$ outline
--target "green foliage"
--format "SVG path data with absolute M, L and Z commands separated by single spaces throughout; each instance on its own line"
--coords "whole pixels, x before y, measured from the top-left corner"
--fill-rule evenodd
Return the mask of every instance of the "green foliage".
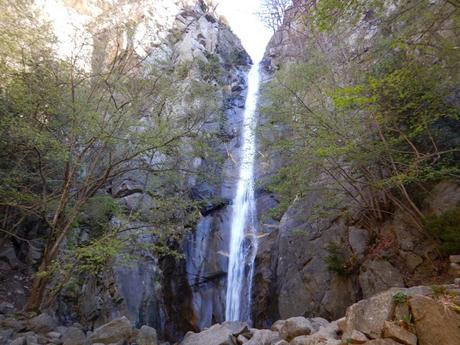
M 210 81 L 211 80 L 218 80 L 221 78 L 222 74 L 222 67 L 220 63 L 219 58 L 217 55 L 212 54 L 207 57 L 208 62 L 207 63 L 201 60 L 198 60 L 198 66 L 202 76 L 204 80 Z
M 460 82 L 455 63 L 460 57 L 456 44 L 460 44 L 459 37 L 448 23 L 459 19 L 459 13 L 452 6 L 426 1 L 410 1 L 398 4 L 389 12 L 384 2 L 357 0 L 347 1 L 323 0 L 303 3 L 297 8 L 296 29 L 309 31 L 305 44 L 308 48 L 294 63 L 284 64 L 262 92 L 269 101 L 262 108 L 262 112 L 268 119 L 262 132 L 268 133 L 266 142 L 276 154 L 283 157 L 284 167 L 280 169 L 268 188 L 275 193 L 281 205 L 271 215 L 278 217 L 296 197 L 302 197 L 315 190 L 324 191 L 323 209 L 344 213 L 339 204 L 355 203 L 362 211 L 367 222 L 381 220 L 397 208 L 407 213 L 413 224 L 421 228 L 422 211 L 418 208 L 426 194 L 418 193 L 418 202 L 411 197 L 411 190 L 423 191 L 424 187 L 442 179 L 459 176 L 460 156 L 456 133 L 459 127 L 459 106 L 454 100 Z M 349 43 L 347 35 L 355 34 L 357 24 L 364 25 L 366 16 L 370 20 L 377 19 L 379 29 L 375 32 L 369 47 L 357 56 L 347 55 L 361 44 L 357 41 Z M 324 50 L 323 42 L 337 42 L 332 51 Z M 312 27 L 310 31 L 304 28 L 305 23 Z M 283 135 L 275 135 L 281 130 Z
M 78 271 L 95 275 L 100 273 L 107 268 L 107 264 L 117 256 L 121 256 L 122 250 L 124 247 L 123 243 L 120 239 L 110 236 L 105 236 L 100 239 L 93 241 L 88 245 L 77 248 L 75 253 L 75 257 L 77 261 L 75 265 Z
M 442 285 L 432 285 L 431 288 L 434 295 L 435 296 L 437 297 L 444 296 L 447 294 L 447 287 Z
M 439 215 L 431 215 L 424 220 L 424 229 L 430 234 L 436 237 L 440 242 L 440 247 L 444 254 L 455 254 L 460 252 L 460 206 L 447 211 Z
M 401 321 L 403 321 L 407 328 L 408 326 L 409 328 L 413 326 L 414 322 L 413 323 L 413 318 L 412 314 L 406 314 L 405 316 L 404 314 Z
M 326 248 L 328 254 L 325 258 L 326 265 L 328 270 L 336 273 L 341 276 L 347 276 L 351 274 L 354 268 L 351 259 L 346 258 L 344 253 L 339 244 L 335 242 L 329 242 Z
M 393 296 L 393 302 L 396 304 L 404 304 L 408 301 L 408 297 L 409 297 L 406 293 L 402 292 L 399 292 L 394 295 Z
M 209 64 L 201 66 L 207 80 L 192 80 L 187 76 L 190 69 L 197 70 L 196 62 L 176 66 L 167 58 L 142 58 L 132 44 L 122 49 L 116 41 L 118 49 L 104 51 L 93 45 L 98 39 L 76 43 L 76 51 L 58 55 L 53 31 L 34 9 L 33 0 L 0 1 L 0 214 L 2 222 L 1 237 L 15 234 L 28 222 L 40 223 L 48 232 L 44 259 L 34 284 L 41 279 L 45 281 L 54 274 L 65 275 L 71 272 L 100 272 L 106 263 L 141 245 L 137 240 L 142 229 L 157 241 L 151 250 L 162 255 L 175 255 L 169 247 L 184 234 L 197 218 L 196 204 L 190 199 L 187 181 L 194 175 L 204 176 L 207 172 L 189 172 L 195 154 L 208 159 L 212 135 L 203 132 L 203 123 L 218 114 L 215 91 L 209 80 L 221 77 L 218 56 L 209 56 Z M 112 189 L 125 179 L 132 179 L 142 184 L 142 190 L 153 203 L 140 211 L 121 207 Z M 36 309 L 46 284 L 39 283 L 33 290 L 31 298 Z M 101 23 L 105 35 L 112 29 L 115 41 L 119 28 L 113 23 Z M 124 31 L 132 18 L 119 18 Z M 90 236 L 82 244 L 79 236 L 82 229 Z M 155 52 L 145 52 L 149 56 L 160 56 Z M 96 56 L 85 56 L 92 50 Z M 94 38 L 101 33 L 92 32 Z M 60 251 L 65 240 L 65 250 Z

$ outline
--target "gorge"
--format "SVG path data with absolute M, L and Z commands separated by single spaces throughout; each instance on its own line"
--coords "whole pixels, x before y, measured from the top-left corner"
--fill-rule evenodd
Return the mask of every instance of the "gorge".
M 459 67 L 460 3 L 450 0 L 371 1 L 299 0 L 221 1 L 185 0 L 71 0 L 9 0 L 0 4 L 0 344 L 25 345 L 169 345 L 328 345 L 351 344 L 380 345 L 458 345 L 460 335 L 460 231 L 460 120 Z

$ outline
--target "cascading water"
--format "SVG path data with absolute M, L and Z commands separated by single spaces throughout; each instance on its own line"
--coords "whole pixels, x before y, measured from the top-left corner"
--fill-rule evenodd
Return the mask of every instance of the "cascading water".
M 229 321 L 240 320 L 250 322 L 251 291 L 252 279 L 254 268 L 254 260 L 257 248 L 256 233 L 256 219 L 254 195 L 254 178 L 255 144 L 256 110 L 259 87 L 259 64 L 254 64 L 251 68 L 248 75 L 248 89 L 243 117 L 242 138 L 242 144 L 240 157 L 239 176 L 236 193 L 232 206 L 231 229 L 229 252 L 229 260 L 226 299 L 225 319 Z

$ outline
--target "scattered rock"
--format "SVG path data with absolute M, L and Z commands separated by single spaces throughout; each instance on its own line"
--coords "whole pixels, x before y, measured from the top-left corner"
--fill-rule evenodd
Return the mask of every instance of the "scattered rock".
M 341 341 L 336 339 L 332 339 L 318 334 L 314 334 L 312 335 L 300 336 L 293 339 L 289 344 L 292 345 L 340 345 Z
M 181 343 L 181 345 L 228 345 L 228 341 L 230 336 L 237 336 L 248 331 L 248 328 L 246 324 L 241 322 L 225 322 L 221 324 L 216 324 L 205 330 L 199 333 L 188 332 Z
M 86 339 L 86 337 L 83 331 L 79 328 L 72 326 L 67 329 L 63 335 L 62 339 L 63 343 L 63 345 L 85 345 Z
M 115 343 L 126 340 L 130 338 L 132 334 L 132 326 L 129 320 L 124 316 L 123 317 L 115 319 L 104 325 L 103 325 L 96 329 L 94 331 L 90 338 L 93 343 L 97 343 L 110 344 Z
M 250 340 L 243 335 L 241 333 L 239 336 L 238 334 L 237 341 L 241 344 L 245 344 Z
M 429 297 L 416 295 L 409 300 L 409 303 L 414 319 L 419 345 L 431 345 L 435 344 L 450 345 L 458 345 L 460 340 L 460 316 L 453 311 L 447 306 Z
M 10 345 L 25 345 L 26 341 L 26 338 L 23 336 L 21 336 L 17 338 L 10 342 Z
M 409 345 L 417 345 L 417 339 L 416 335 L 401 327 L 392 322 L 385 321 L 383 332 L 383 337 L 386 338 L 390 338 L 404 344 Z
M 281 340 L 281 339 L 278 332 L 276 332 L 269 330 L 257 330 L 253 335 L 251 339 L 245 344 L 250 345 L 270 345 L 276 342 Z
M 43 333 L 45 334 L 52 331 L 57 327 L 57 323 L 56 322 L 51 316 L 46 313 L 43 313 L 33 318 L 28 321 L 28 327 L 33 331 L 39 333 Z
M 5 328 L 10 329 L 11 329 L 17 332 L 21 331 L 25 329 L 25 327 L 24 323 L 12 318 L 8 318 L 0 322 L 0 325 Z
M 276 322 L 272 324 L 271 329 L 272 331 L 276 331 L 279 332 L 285 323 L 287 321 L 283 320 L 277 320 Z
M 46 336 L 50 338 L 59 338 L 61 337 L 61 333 L 53 331 L 46 334 Z
M 420 287 L 404 288 L 393 288 L 367 299 L 359 301 L 348 308 L 346 314 L 346 318 L 343 331 L 344 332 L 343 339 L 351 338 L 350 337 L 352 330 L 357 330 L 363 333 L 371 339 L 380 338 L 385 322 L 391 319 L 393 312 L 393 296 L 400 291 L 408 296 L 420 295 L 427 295 L 431 293 L 431 289 L 429 287 L 419 286 Z
M 277 342 L 272 345 L 289 345 L 289 344 L 288 342 L 284 340 L 281 340 Z
M 158 345 L 158 342 L 157 333 L 155 329 L 151 327 L 145 325 L 140 328 L 136 338 L 138 345 Z
M 385 339 L 376 339 L 366 342 L 365 345 L 401 345 L 401 344 L 391 339 L 387 339 L 389 338 Z
M 366 335 L 359 331 L 355 330 L 354 329 L 351 333 L 350 337 L 346 339 L 347 341 L 350 340 L 352 344 L 361 344 L 365 343 L 369 340 L 366 336 Z
M 279 332 L 280 336 L 285 340 L 289 341 L 294 338 L 298 336 L 304 335 L 308 335 L 313 331 L 313 326 L 311 322 L 307 319 L 303 317 L 293 317 L 286 320 L 284 324 L 281 328 Z

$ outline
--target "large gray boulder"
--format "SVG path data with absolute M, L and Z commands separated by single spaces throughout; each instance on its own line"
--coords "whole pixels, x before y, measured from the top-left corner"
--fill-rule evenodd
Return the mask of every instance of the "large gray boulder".
M 80 329 L 76 327 L 69 327 L 64 333 L 62 337 L 62 339 L 63 345 L 85 345 L 86 339 L 85 333 Z
M 269 330 L 256 330 L 251 338 L 246 344 L 247 345 L 271 345 L 281 340 L 279 333 Z
M 52 331 L 57 327 L 57 323 L 50 315 L 46 313 L 43 313 L 33 318 L 28 321 L 28 325 L 31 330 L 38 333 L 43 333 L 45 334 Z
M 113 320 L 106 324 L 99 327 L 100 328 L 95 329 L 93 333 L 90 337 L 91 343 L 111 344 L 126 341 L 131 337 L 133 332 L 133 328 L 130 321 L 124 316 Z
M 138 345 L 158 345 L 158 339 L 156 330 L 154 328 L 144 325 L 140 328 L 136 338 L 137 342 Z
M 293 317 L 288 319 L 287 319 L 281 328 L 279 332 L 280 336 L 285 340 L 289 341 L 296 337 L 304 335 L 308 335 L 312 332 L 314 328 L 311 322 L 307 319 L 303 317 Z
M 199 333 L 188 332 L 181 343 L 181 345 L 228 345 L 228 341 L 233 337 L 237 337 L 243 333 L 248 332 L 248 328 L 245 323 L 234 321 L 229 322 L 225 322 L 221 324 L 216 324 L 205 330 Z
M 343 327 L 344 334 L 342 339 L 346 340 L 351 337 L 353 330 L 360 331 L 368 337 L 372 339 L 380 338 L 386 321 L 391 320 L 394 312 L 394 307 L 393 296 L 399 292 L 406 294 L 408 296 L 412 296 L 418 294 L 429 294 L 431 289 L 424 287 L 416 287 L 412 288 L 394 288 L 367 299 L 358 302 L 352 305 L 347 309 L 345 321 Z
M 359 281 L 365 298 L 369 297 L 393 287 L 404 287 L 404 281 L 401 274 L 390 262 L 383 260 L 372 260 L 364 263 L 361 267 L 359 277 Z

